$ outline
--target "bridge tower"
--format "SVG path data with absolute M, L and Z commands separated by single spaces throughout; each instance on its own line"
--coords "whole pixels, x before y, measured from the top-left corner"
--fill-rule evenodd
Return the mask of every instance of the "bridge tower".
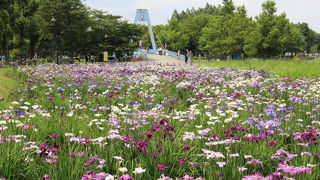
M 134 23 L 137 24 L 143 22 L 141 23 L 145 23 L 146 22 L 148 26 L 150 37 L 152 45 L 152 49 L 156 50 L 157 48 L 154 37 L 154 33 L 153 32 L 151 23 L 148 11 L 148 9 L 137 9 L 135 18 Z

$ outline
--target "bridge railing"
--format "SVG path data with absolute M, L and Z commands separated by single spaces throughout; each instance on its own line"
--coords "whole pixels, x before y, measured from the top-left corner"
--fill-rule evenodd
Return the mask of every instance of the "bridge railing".
M 141 49 L 136 49 L 138 50 L 134 51 L 133 56 L 135 58 L 144 57 L 145 58 L 146 57 L 148 53 L 147 50 Z
M 180 54 L 179 55 L 175 52 L 171 51 L 160 51 L 157 49 L 149 49 L 148 51 L 146 50 L 148 54 L 154 54 L 168 56 L 174 57 L 178 59 L 183 60 L 185 59 L 184 55 Z
M 148 49 L 150 50 L 143 49 L 139 49 L 134 52 L 134 57 L 141 57 L 146 58 L 147 54 L 153 54 L 167 56 L 175 57 L 176 58 L 184 61 L 185 59 L 185 55 L 181 54 L 177 54 L 176 52 L 170 51 L 160 51 L 157 49 Z M 206 57 L 202 56 L 199 57 L 195 56 L 191 59 L 193 59 L 193 61 L 208 61 L 211 60 Z

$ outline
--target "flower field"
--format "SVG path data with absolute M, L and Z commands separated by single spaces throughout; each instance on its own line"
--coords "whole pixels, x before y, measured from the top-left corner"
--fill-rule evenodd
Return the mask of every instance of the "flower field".
M 286 179 L 320 180 L 320 79 L 299 79 L 281 78 L 270 74 L 266 71 L 209 68 L 171 65 L 124 64 L 87 64 L 59 65 L 47 64 L 34 67 L 22 67 L 18 69 L 28 76 L 27 84 L 20 98 L 13 100 L 9 106 L 0 108 L 0 179 L 20 179 L 89 180 L 93 179 L 106 180 L 116 179 L 120 180 L 141 179 L 146 180 L 159 179 L 164 180 L 179 179 L 183 180 L 222 179 L 228 180 L 247 179 L 269 180 Z

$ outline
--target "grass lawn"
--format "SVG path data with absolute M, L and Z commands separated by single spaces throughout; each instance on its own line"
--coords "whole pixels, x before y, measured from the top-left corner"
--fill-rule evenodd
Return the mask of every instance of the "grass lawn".
M 206 62 L 208 61 L 197 62 L 195 63 L 210 67 L 229 68 L 256 69 L 261 70 L 267 70 L 271 72 L 273 74 L 278 75 L 281 77 L 304 78 L 303 77 L 311 78 L 320 77 L 320 62 L 319 60 L 309 61 L 305 61 L 283 60 L 256 60 L 253 59 L 249 60 L 238 60 L 218 61 L 214 61 Z
M 3 99 L 7 97 L 11 94 L 15 92 L 17 90 L 19 83 L 18 85 L 18 80 L 16 80 L 13 76 L 13 75 L 15 72 L 15 70 L 7 68 L 3 69 L 0 69 L 0 99 Z

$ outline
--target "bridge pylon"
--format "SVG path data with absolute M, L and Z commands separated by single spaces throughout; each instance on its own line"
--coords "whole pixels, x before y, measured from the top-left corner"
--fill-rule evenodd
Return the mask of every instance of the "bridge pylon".
M 156 50 L 157 48 L 155 41 L 154 35 L 152 27 L 151 22 L 148 11 L 148 9 L 137 9 L 135 18 L 134 23 L 137 24 L 141 23 L 141 22 L 145 23 L 146 22 L 148 26 L 150 37 L 152 45 L 152 49 Z

